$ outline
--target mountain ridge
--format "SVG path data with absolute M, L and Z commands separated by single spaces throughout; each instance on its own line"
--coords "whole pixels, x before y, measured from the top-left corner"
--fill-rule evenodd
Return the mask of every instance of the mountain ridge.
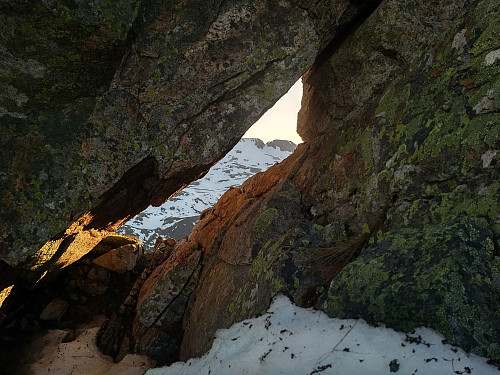
M 238 186 L 255 174 L 266 170 L 271 166 L 283 160 L 291 154 L 297 146 L 293 141 L 277 139 L 265 143 L 260 138 L 242 138 L 234 148 L 202 178 L 192 183 L 178 194 L 159 207 L 151 206 L 130 220 L 119 229 L 119 233 L 136 236 L 142 241 L 146 249 L 152 249 L 157 236 L 171 237 L 177 240 L 187 236 L 198 219 L 202 211 L 212 206 L 229 188 Z

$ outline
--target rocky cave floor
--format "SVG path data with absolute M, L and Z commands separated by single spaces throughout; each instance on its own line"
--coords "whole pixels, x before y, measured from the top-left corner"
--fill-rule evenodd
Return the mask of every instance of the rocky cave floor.
M 96 252 L 89 254 L 74 264 L 55 273 L 48 279 L 42 281 L 44 285 L 32 290 L 18 286 L 11 297 L 15 302 L 15 310 L 4 309 L 8 312 L 0 317 L 0 362 L 2 366 L 2 373 L 17 375 L 33 374 L 35 369 L 53 374 L 64 374 L 65 369 L 56 369 L 58 363 L 53 363 L 55 358 L 67 357 L 63 361 L 68 366 L 76 365 L 78 356 L 86 357 L 86 361 L 93 363 L 90 367 L 108 367 L 114 365 L 111 357 L 102 355 L 95 344 L 95 336 L 102 323 L 113 316 L 129 293 L 130 289 L 149 261 L 151 254 L 143 254 L 133 269 L 126 272 L 115 272 L 93 262 Z M 124 361 L 132 368 L 138 367 L 141 374 L 152 365 L 153 361 L 141 356 L 136 362 Z M 73 347 L 67 347 L 74 353 L 65 353 L 58 345 L 67 343 L 74 343 Z M 74 364 L 68 358 L 73 358 Z

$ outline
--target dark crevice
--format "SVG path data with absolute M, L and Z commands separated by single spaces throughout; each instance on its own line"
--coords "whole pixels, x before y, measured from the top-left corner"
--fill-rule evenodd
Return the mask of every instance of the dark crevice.
M 210 105 L 216 105 L 222 102 L 227 101 L 236 97 L 240 93 L 245 91 L 249 87 L 253 85 L 265 76 L 265 74 L 269 67 L 278 62 L 282 61 L 282 59 L 274 59 L 269 61 L 265 64 L 264 68 L 258 71 L 254 74 L 246 81 L 237 87 L 231 90 L 226 91 L 223 95 L 218 98 L 210 103 Z
M 342 44 L 344 40 L 355 32 L 368 18 L 378 7 L 383 2 L 380 0 L 353 0 L 348 11 L 341 18 L 338 23 L 339 23 L 335 36 L 328 44 L 318 55 L 313 65 L 315 67 L 319 67 L 325 63 L 338 49 Z M 354 11 L 355 15 L 351 15 Z
M 216 87 L 223 86 L 227 83 L 234 79 L 239 77 L 245 74 L 245 71 L 239 71 L 231 75 L 222 81 L 217 83 L 216 84 L 209 87 L 209 90 L 212 90 L 216 88 Z
M 112 223 L 119 221 L 128 216 L 140 212 L 147 207 L 151 198 L 149 192 L 143 187 L 146 181 L 152 181 L 153 183 L 158 180 L 157 162 L 154 157 L 147 157 L 126 172 L 116 184 L 101 196 L 102 203 L 93 209 L 91 212 L 93 218 L 91 223 L 84 228 L 86 230 L 93 228 L 98 229 L 105 229 Z
M 384 56 L 396 62 L 399 66 L 403 66 L 406 65 L 406 61 L 403 56 L 402 56 L 395 50 L 390 49 L 382 47 L 380 47 L 376 50 L 379 52 Z
M 198 276 L 200 273 L 200 267 L 202 263 L 202 256 L 200 256 L 196 266 L 187 279 L 181 289 L 178 293 L 165 307 L 158 315 L 153 323 L 152 323 L 146 328 L 149 329 L 153 327 L 160 321 L 163 316 L 168 310 L 175 302 L 184 292 L 188 286 L 191 280 L 195 275 L 198 271 Z M 190 299 L 188 298 L 185 300 L 188 301 Z M 186 303 L 186 309 L 187 307 L 187 302 Z M 191 291 L 189 295 L 193 292 Z

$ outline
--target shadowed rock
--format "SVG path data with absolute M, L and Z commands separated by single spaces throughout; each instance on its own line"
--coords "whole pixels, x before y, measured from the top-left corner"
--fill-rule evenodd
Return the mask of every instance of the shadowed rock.
M 0 70 L 3 99 L 0 114 L 2 134 L 0 189 L 2 193 L 0 211 L 0 259 L 13 266 L 36 270 L 39 274 L 65 266 L 82 257 L 106 235 L 151 204 L 159 205 L 183 187 L 201 176 L 234 145 L 250 126 L 287 91 L 309 67 L 334 36 L 371 2 L 362 3 L 336 0 L 314 4 L 283 1 L 171 1 L 73 2 L 70 7 L 49 1 L 4 1 L 0 8 L 2 39 Z

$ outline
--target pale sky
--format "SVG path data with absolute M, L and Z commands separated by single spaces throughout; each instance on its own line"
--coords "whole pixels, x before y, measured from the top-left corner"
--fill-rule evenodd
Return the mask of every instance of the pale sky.
M 301 139 L 296 132 L 297 118 L 297 114 L 301 106 L 302 90 L 302 83 L 300 78 L 281 99 L 270 109 L 245 133 L 244 138 L 259 138 L 265 142 L 277 139 L 291 140 L 295 143 L 302 143 Z

